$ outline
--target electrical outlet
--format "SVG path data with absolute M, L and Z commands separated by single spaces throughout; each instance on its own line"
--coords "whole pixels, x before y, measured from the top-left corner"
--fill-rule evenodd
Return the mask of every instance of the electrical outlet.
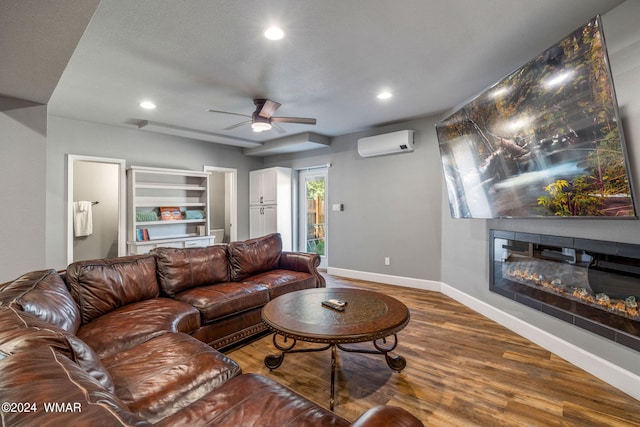
M 385 263 L 385 265 L 389 266 L 391 264 L 390 259 L 390 257 L 385 257 L 384 261 Z

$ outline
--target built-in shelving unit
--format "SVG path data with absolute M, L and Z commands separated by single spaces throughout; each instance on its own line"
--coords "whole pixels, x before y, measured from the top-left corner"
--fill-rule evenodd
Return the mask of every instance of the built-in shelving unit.
M 214 244 L 214 237 L 209 235 L 209 172 L 207 172 L 133 166 L 127 170 L 129 218 L 128 225 L 128 254 L 132 255 L 146 253 L 158 246 L 181 248 L 188 247 L 202 247 Z

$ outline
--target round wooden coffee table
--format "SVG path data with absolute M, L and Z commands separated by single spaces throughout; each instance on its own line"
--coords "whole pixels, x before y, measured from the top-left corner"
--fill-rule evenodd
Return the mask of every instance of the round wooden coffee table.
M 406 361 L 402 356 L 389 354 L 397 347 L 397 332 L 404 328 L 410 320 L 409 310 L 405 305 L 396 299 L 380 293 L 364 290 L 345 288 L 315 288 L 285 294 L 276 298 L 264 306 L 262 313 L 263 322 L 274 332 L 273 343 L 281 354 L 265 356 L 264 365 L 271 370 L 280 367 L 286 353 L 321 351 L 331 349 L 331 381 L 330 410 L 334 409 L 336 354 L 337 349 L 349 352 L 383 354 L 388 365 L 393 370 L 399 372 L 406 367 Z M 343 312 L 323 306 L 322 302 L 331 299 L 346 301 Z M 301 341 L 326 344 L 317 348 L 294 349 L 297 341 Z M 344 346 L 346 344 L 372 341 L 374 349 L 357 349 Z M 387 342 L 388 336 L 393 336 L 393 341 Z

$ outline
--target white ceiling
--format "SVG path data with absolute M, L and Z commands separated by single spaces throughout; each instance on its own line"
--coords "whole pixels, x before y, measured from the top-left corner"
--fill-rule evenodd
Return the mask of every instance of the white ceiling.
M 282 103 L 275 116 L 317 117 L 317 125 L 283 124 L 288 136 L 310 132 L 332 137 L 448 110 L 506 75 L 597 14 L 604 14 L 623 0 L 178 0 L 102 0 L 57 83 L 49 102 L 49 114 L 133 128 L 142 120 L 240 139 L 248 146 L 284 136 L 275 131 L 253 133 L 248 125 L 224 132 L 223 128 L 243 120 L 239 116 L 209 113 L 207 108 L 249 115 L 254 109 L 252 99 L 260 96 Z M 49 34 L 38 29 L 42 19 L 33 18 L 39 12 L 0 20 L 0 28 L 10 20 L 14 32 L 25 26 L 32 27 L 30 44 L 41 43 L 48 56 L 56 58 L 56 50 L 66 46 L 52 44 L 50 35 L 77 29 L 79 12 L 68 6 L 66 23 L 58 10 Z M 272 22 L 280 25 L 287 34 L 281 42 L 266 41 L 261 32 Z M 138 102 L 150 98 L 159 106 L 153 111 L 140 110 Z M 395 95 L 387 101 L 376 100 L 376 93 L 386 87 Z M 11 90 L 0 73 L 0 95 Z M 29 92 L 8 94 L 40 102 Z M 35 0 L 10 0 L 15 3 L 43 4 Z M 6 28 L 0 30 L 0 40 L 6 36 Z M 0 53 L 6 58 L 1 40 Z

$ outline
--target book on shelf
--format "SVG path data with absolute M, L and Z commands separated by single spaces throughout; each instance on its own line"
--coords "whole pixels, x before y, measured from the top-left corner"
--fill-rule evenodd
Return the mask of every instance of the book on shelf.
M 147 228 L 140 228 L 136 230 L 137 236 L 137 241 L 146 241 L 150 240 L 148 230 Z

